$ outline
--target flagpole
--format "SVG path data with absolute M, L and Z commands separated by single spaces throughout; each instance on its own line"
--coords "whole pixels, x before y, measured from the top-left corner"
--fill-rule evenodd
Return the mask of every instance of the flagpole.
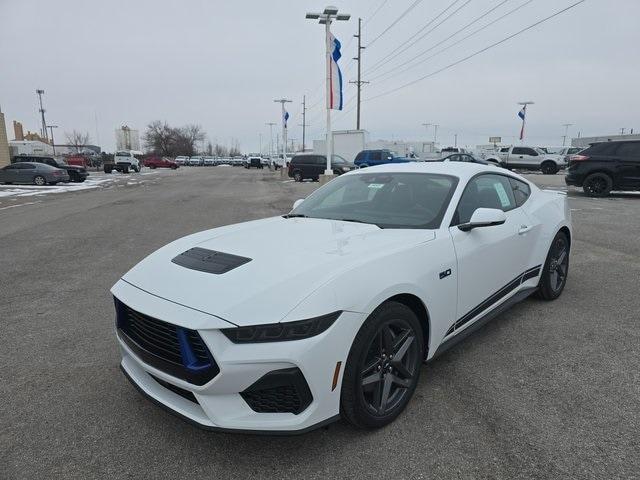
M 331 84 L 332 80 L 331 75 L 331 58 L 330 31 L 331 19 L 329 15 L 325 24 L 325 36 L 326 58 L 326 136 L 326 168 L 324 174 L 327 176 L 333 175 L 333 171 L 331 167 L 331 161 L 333 154 L 333 142 L 331 126 Z
M 319 23 L 325 25 L 325 46 L 326 50 L 325 54 L 326 62 L 326 84 L 325 88 L 326 96 L 326 168 L 324 174 L 320 178 L 321 183 L 329 181 L 333 175 L 333 171 L 331 167 L 331 162 L 333 154 L 333 139 L 331 127 L 331 104 L 333 100 L 332 91 L 332 54 L 333 48 L 330 27 L 333 20 L 340 21 L 346 21 L 350 19 L 350 14 L 339 14 L 337 8 L 333 6 L 327 6 L 322 13 L 306 13 L 306 19 L 319 20 Z
M 523 116 L 522 122 L 521 133 L 520 137 L 521 145 L 524 141 L 524 135 L 526 123 L 526 113 L 527 105 L 531 105 L 535 103 L 532 101 L 526 101 L 524 102 L 518 102 L 519 105 L 523 106 L 524 118 Z
M 274 100 L 274 102 L 281 104 L 281 114 L 283 146 L 283 152 L 282 150 L 283 158 L 283 163 L 281 169 L 281 177 L 288 175 L 287 168 L 286 156 L 287 142 L 287 126 L 285 116 L 286 112 L 285 107 L 285 103 L 290 103 L 293 101 L 283 98 Z

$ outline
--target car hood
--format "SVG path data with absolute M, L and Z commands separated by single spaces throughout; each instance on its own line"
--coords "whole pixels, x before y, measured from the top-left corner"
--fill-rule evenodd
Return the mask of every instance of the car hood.
M 356 266 L 433 239 L 435 235 L 434 231 L 414 229 L 380 229 L 374 225 L 318 219 L 274 217 L 205 231 L 178 240 L 151 254 L 123 276 L 124 281 L 155 296 L 216 316 L 237 325 L 249 325 L 280 322 L 295 307 L 314 291 L 345 271 Z M 195 270 L 172 262 L 175 257 L 195 247 L 251 259 L 225 273 L 218 274 Z

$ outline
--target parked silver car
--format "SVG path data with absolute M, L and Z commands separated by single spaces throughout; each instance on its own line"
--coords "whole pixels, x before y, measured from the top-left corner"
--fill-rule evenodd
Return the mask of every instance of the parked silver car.
M 65 170 L 59 169 L 46 164 L 31 162 L 18 162 L 6 166 L 0 170 L 0 183 L 14 183 L 33 184 L 41 186 L 48 184 L 54 185 L 60 182 L 69 182 L 69 176 Z

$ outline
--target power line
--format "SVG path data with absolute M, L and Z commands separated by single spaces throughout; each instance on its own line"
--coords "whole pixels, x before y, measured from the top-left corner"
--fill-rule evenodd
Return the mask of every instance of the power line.
M 368 48 L 373 44 L 380 38 L 384 35 L 392 28 L 414 8 L 424 0 L 415 0 L 403 13 L 386 28 L 367 45 Z
M 371 97 L 365 99 L 362 101 L 368 101 L 382 97 L 390 94 L 431 77 L 462 63 L 515 37 L 551 19 L 585 2 L 587 0 L 581 0 L 573 4 L 520 30 L 517 32 L 487 46 L 461 59 L 424 76 L 395 88 Z
M 444 14 L 451 8 L 461 0 L 455 0 L 437 15 L 428 22 L 415 33 L 410 37 L 378 61 L 369 69 L 365 73 L 371 72 L 383 65 L 385 61 L 393 56 L 397 52 L 402 49 L 402 47 L 408 43 L 437 20 L 441 16 Z
M 483 18 L 484 18 L 506 3 L 512 0 L 502 0 L 500 3 L 465 25 L 441 41 L 422 51 L 416 55 L 393 68 L 378 74 L 372 78 L 377 79 L 392 73 L 398 73 L 398 69 L 409 64 L 413 61 L 446 42 Z M 442 23 L 448 19 L 446 19 L 435 27 L 434 29 Z M 477 30 L 475 33 L 479 32 L 481 30 Z M 511 13 L 516 10 L 512 10 Z M 529 2 L 534 0 L 529 0 Z
M 416 63 L 401 70 L 389 71 L 385 74 L 394 73 L 382 81 L 385 81 L 395 77 L 420 65 L 442 53 L 459 44 L 496 23 L 526 6 L 535 0 L 528 0 L 516 7 L 490 22 L 455 42 Z M 421 53 L 426 53 L 433 48 L 429 48 Z M 381 74 L 373 78 L 379 78 L 384 74 Z
M 364 21 L 363 26 L 366 26 L 376 15 L 380 10 L 384 7 L 388 0 L 383 0 L 382 2 L 376 9 L 372 14 L 371 16 L 370 16 Z

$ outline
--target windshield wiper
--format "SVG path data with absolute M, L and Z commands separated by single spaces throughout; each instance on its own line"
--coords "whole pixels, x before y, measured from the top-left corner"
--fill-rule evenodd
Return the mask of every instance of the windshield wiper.
M 283 214 L 283 218 L 309 218 L 307 215 L 303 214 L 290 214 L 292 213 L 284 215 Z

